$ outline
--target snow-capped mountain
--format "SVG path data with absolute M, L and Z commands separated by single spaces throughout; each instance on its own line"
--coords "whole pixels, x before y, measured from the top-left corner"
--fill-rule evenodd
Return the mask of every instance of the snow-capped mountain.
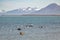
M 9 11 L 8 11 L 2 14 L 5 15 L 27 15 L 25 14 L 33 15 L 31 14 L 35 15 L 33 14 L 38 15 L 60 15 L 60 6 L 55 3 L 53 3 L 51 4 L 46 7 L 41 9 L 41 10 L 37 8 L 33 8 L 29 7 L 25 8 L 21 8 Z
M 29 7 L 25 8 L 21 8 L 9 11 L 5 12 L 4 15 L 21 15 L 26 14 L 30 14 L 38 10 L 36 9 L 38 8 L 34 8 Z
M 51 4 L 46 7 L 41 9 L 41 10 L 34 12 L 37 13 L 41 14 L 44 15 L 42 14 L 53 15 L 59 15 L 60 13 L 60 6 L 54 3 Z

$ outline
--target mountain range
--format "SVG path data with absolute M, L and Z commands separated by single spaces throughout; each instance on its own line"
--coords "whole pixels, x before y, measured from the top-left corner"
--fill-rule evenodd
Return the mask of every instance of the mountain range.
M 21 8 L 9 11 L 0 13 L 2 15 L 60 15 L 60 5 L 56 4 L 57 3 L 53 3 L 41 9 L 28 7 L 26 8 L 21 9 Z

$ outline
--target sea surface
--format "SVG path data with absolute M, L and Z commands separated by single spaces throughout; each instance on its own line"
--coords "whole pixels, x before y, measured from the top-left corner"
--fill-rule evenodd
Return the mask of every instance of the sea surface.
M 60 16 L 0 16 L 0 40 L 60 40 Z M 33 27 L 26 27 L 26 25 L 29 25 L 27 24 L 32 24 Z M 19 32 L 24 32 L 24 35 L 23 36 L 19 34 L 21 33 Z M 16 30 L 19 28 L 21 28 L 21 30 Z M 41 27 L 42 27 L 42 28 L 41 29 Z

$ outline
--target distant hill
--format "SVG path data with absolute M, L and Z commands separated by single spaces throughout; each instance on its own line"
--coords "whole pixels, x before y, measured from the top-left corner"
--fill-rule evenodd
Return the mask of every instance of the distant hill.
M 42 10 L 38 9 L 37 11 L 37 8 L 33 8 L 29 7 L 24 9 L 19 8 L 21 9 L 17 9 L 5 12 L 5 13 L 2 14 L 5 15 L 60 15 L 60 6 L 55 3 L 53 3 L 51 4 L 46 7 L 41 9 Z
M 54 3 L 51 4 L 47 6 L 48 7 L 43 8 L 40 10 L 33 12 L 36 13 L 40 14 L 45 15 L 43 14 L 48 15 L 59 15 L 60 13 L 60 6 Z
M 34 8 L 28 7 L 24 9 L 19 8 L 21 9 L 17 9 L 5 12 L 5 13 L 2 14 L 6 15 L 19 15 L 30 14 L 38 10 L 36 9 L 38 8 Z

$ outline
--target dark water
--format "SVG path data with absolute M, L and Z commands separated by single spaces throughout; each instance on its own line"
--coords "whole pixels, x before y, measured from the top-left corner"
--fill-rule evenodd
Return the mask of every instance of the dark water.
M 55 22 L 57 24 L 58 23 L 59 25 L 60 21 L 60 16 L 21 16 L 17 17 L 0 17 L 0 23 L 17 23 L 24 24 L 28 23 L 37 24 L 43 24 L 46 23 L 44 24 L 50 23 L 54 24 Z

